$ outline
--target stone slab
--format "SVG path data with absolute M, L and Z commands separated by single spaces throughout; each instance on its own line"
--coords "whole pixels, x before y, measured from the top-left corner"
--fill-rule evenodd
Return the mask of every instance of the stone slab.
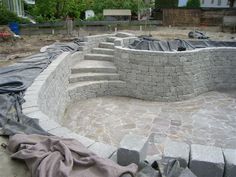
M 191 147 L 190 164 L 189 166 L 191 171 L 198 177 L 223 177 L 224 169 L 224 159 L 222 151 L 222 149 L 217 147 L 210 146 L 206 146 L 193 144 Z
M 180 164 L 180 166 L 184 168 L 188 166 L 189 160 L 190 150 L 190 146 L 188 144 L 184 143 L 177 142 L 171 141 L 170 140 L 165 143 L 164 148 L 163 158 L 168 159 L 175 159 L 179 160 Z
M 186 168 L 187 169 L 184 169 L 181 173 L 179 177 L 198 177 L 196 175 L 192 173 L 190 169 Z
M 82 136 L 78 135 L 80 134 L 72 133 L 68 133 L 70 134 L 66 134 L 65 137 L 66 138 L 71 138 L 75 139 L 81 143 L 86 147 L 88 147 L 95 143 L 95 141 L 86 137 Z
M 39 125 L 46 131 L 49 131 L 56 128 L 61 127 L 61 125 L 56 122 L 52 120 L 48 120 L 44 121 L 39 121 Z
M 223 152 L 225 160 L 225 172 L 224 177 L 236 177 L 236 150 L 234 149 L 224 149 Z
M 117 148 L 103 143 L 97 142 L 95 143 L 89 147 L 89 150 L 93 151 L 94 153 L 103 158 L 109 158 L 114 154 L 117 149 Z
M 130 164 L 133 163 L 137 164 L 137 165 L 142 161 L 146 159 L 148 143 L 148 138 L 142 136 L 129 134 L 131 135 L 125 135 L 121 142 L 120 143 L 117 154 L 117 160 L 118 164 L 125 166 Z
M 67 134 L 72 132 L 67 128 L 63 127 L 59 127 L 48 131 L 48 133 L 49 133 L 56 136 L 61 137 L 65 137 L 66 135 Z

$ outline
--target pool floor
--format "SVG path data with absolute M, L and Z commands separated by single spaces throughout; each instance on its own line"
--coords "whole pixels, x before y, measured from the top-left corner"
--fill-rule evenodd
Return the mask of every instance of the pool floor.
M 124 97 L 103 97 L 85 100 L 69 106 L 62 121 L 63 125 L 80 134 L 98 141 L 118 146 L 119 143 L 124 135 L 129 134 L 136 134 L 148 136 L 150 141 L 149 154 L 150 155 L 162 153 L 165 141 L 169 139 L 176 141 L 207 145 L 212 145 L 225 148 L 236 148 L 236 90 L 231 90 L 229 91 L 212 91 L 201 95 L 195 98 L 189 100 L 178 102 L 153 102 Z

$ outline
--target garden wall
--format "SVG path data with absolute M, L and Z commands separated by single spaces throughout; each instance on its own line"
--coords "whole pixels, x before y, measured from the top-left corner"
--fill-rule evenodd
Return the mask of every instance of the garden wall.
M 187 99 L 194 97 L 200 94 L 211 90 L 236 88 L 236 48 L 211 48 L 182 52 L 166 52 L 144 51 L 125 48 L 117 46 L 115 53 L 115 63 L 118 69 L 121 79 L 126 82 L 129 96 L 132 97 L 148 100 L 165 101 L 175 101 Z

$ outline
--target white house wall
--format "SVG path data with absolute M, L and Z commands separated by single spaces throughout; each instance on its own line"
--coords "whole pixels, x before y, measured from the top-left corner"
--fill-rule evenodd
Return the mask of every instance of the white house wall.
M 218 8 L 228 8 L 229 6 L 228 0 L 201 0 L 201 7 L 205 7 Z

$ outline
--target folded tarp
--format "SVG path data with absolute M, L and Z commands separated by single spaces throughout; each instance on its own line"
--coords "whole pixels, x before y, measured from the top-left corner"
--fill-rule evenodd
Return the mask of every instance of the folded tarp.
M 159 51 L 178 51 L 193 50 L 199 48 L 218 47 L 236 47 L 236 42 L 232 41 L 233 42 L 227 41 L 215 41 L 203 40 L 191 41 L 178 39 L 172 40 L 166 40 L 168 41 L 153 39 L 155 38 L 144 37 L 143 38 L 139 38 L 129 45 L 128 47 L 132 49 L 142 50 Z
M 8 147 L 9 151 L 13 153 L 11 157 L 14 159 L 24 160 L 26 164 L 30 170 L 32 177 L 121 177 L 125 176 L 134 177 L 137 171 L 137 165 L 131 164 L 126 167 L 120 166 L 111 160 L 102 158 L 98 156 L 89 150 L 76 140 L 72 139 L 64 139 L 56 137 L 51 136 L 31 135 L 20 134 L 16 134 L 9 139 Z
M 44 52 L 36 54 L 19 61 L 11 66 L 0 68 L 0 131 L 0 135 L 12 135 L 23 132 L 27 134 L 38 134 L 47 135 L 47 133 L 38 125 L 38 121 L 36 119 L 32 119 L 22 114 L 21 106 L 24 101 L 23 98 L 25 90 L 31 85 L 36 77 L 55 59 L 63 52 L 69 52 L 73 53 L 79 50 L 79 42 L 77 39 L 75 42 L 67 43 L 56 43 L 48 47 Z

